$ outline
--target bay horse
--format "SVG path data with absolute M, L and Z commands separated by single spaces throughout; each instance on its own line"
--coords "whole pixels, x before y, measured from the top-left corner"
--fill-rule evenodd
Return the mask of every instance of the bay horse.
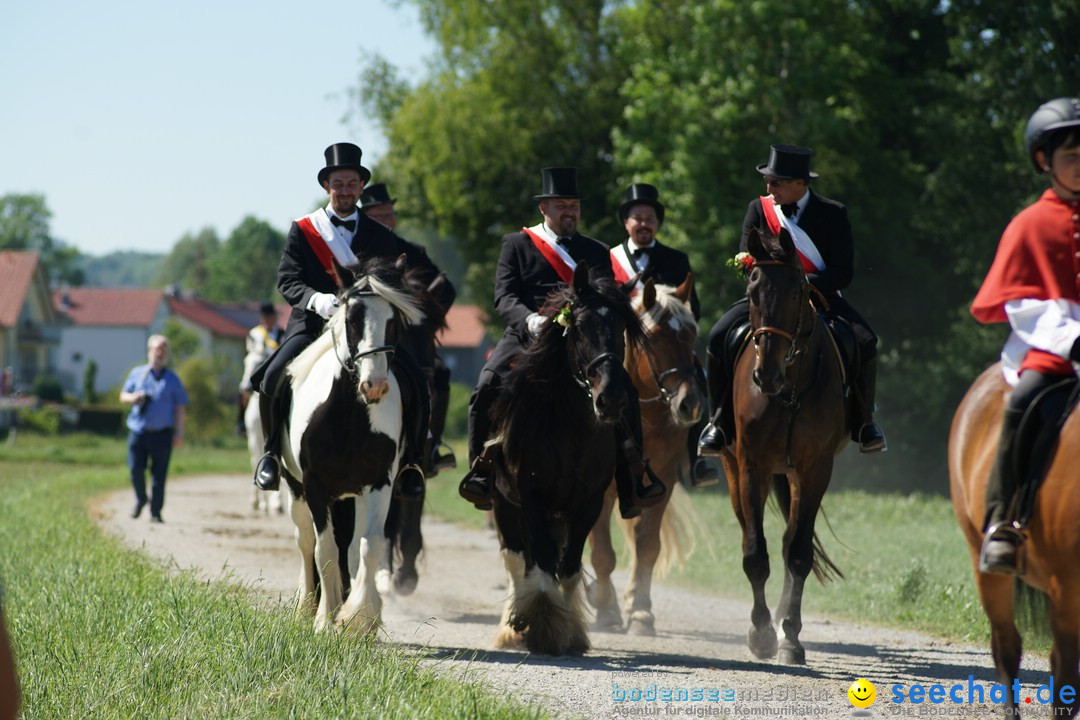
M 655 635 L 655 619 L 651 610 L 651 585 L 654 571 L 682 561 L 693 546 L 682 519 L 692 512 L 680 481 L 689 476 L 690 464 L 686 441 L 691 427 L 697 423 L 705 405 L 705 396 L 699 384 L 693 354 L 698 328 L 689 303 L 694 278 L 690 275 L 677 287 L 657 285 L 649 278 L 631 302 L 649 338 L 649 351 L 629 345 L 624 364 L 638 392 L 641 411 L 645 458 L 670 491 L 659 504 L 644 509 L 637 518 L 619 521 L 631 547 L 630 580 L 625 593 L 628 633 L 642 635 Z M 606 494 L 602 512 L 590 535 L 591 562 L 597 579 L 587 587 L 587 598 L 596 610 L 595 628 L 623 627 L 623 621 L 611 576 L 617 561 L 611 538 L 610 520 L 616 497 L 613 484 Z
M 625 289 L 606 278 L 592 279 L 587 265 L 577 264 L 570 287 L 550 294 L 544 312 L 555 317 L 524 350 L 505 380 L 493 410 L 497 452 L 494 515 L 504 565 L 508 575 L 508 593 L 495 641 L 496 648 L 521 648 L 548 655 L 583 654 L 589 647 L 581 589 L 581 561 L 586 537 L 599 516 L 606 490 L 616 469 L 616 423 L 623 421 L 631 395 L 629 378 L 623 366 L 626 347 L 646 343 L 644 332 Z
M 1080 694 L 1080 497 L 1076 485 L 1080 463 L 1080 414 L 1073 412 L 1063 424 L 1058 442 L 1047 462 L 1045 477 L 1039 485 L 1022 548 L 1023 572 L 1018 581 L 1048 596 L 1052 644 L 1049 664 L 1054 681 L 1054 707 L 1072 715 L 1076 709 L 1074 704 L 1060 705 L 1057 689 L 1068 684 Z M 955 412 L 948 443 L 950 490 L 954 511 L 969 547 L 979 597 L 990 624 L 992 656 L 999 681 L 1009 686 L 1019 675 L 1023 642 L 1014 622 L 1014 587 L 1017 577 L 978 572 L 978 559 L 983 538 L 986 485 L 995 456 L 1009 389 L 998 363 L 985 370 L 969 389 Z M 1018 714 L 1019 707 L 1013 703 L 1012 712 Z
M 805 650 L 800 642 L 802 597 L 806 577 L 812 570 L 821 582 L 842 574 L 825 553 L 815 533 L 815 520 L 832 475 L 834 456 L 845 446 L 848 438 L 843 370 L 837 349 L 809 299 L 812 291 L 789 233 L 782 229 L 779 236 L 751 230 L 747 244 L 753 263 L 749 271 L 747 288 L 753 352 L 748 348 L 735 360 L 732 399 L 736 423 L 735 442 L 720 456 L 727 476 L 732 505 L 742 530 L 743 569 L 753 589 L 753 603 L 747 647 L 759 659 L 777 658 L 785 664 L 805 664 Z M 776 615 L 785 634 L 780 647 L 764 592 L 770 569 L 762 516 L 771 489 L 787 522 L 783 536 L 784 584 Z
M 403 442 L 402 391 L 391 369 L 390 357 L 406 326 L 422 321 L 422 311 L 404 281 L 404 256 L 395 262 L 380 258 L 364 262 L 356 276 L 344 268 L 335 268 L 342 283 L 339 308 L 327 322 L 323 332 L 286 368 L 293 395 L 282 451 L 290 511 L 302 560 L 297 602 L 303 608 L 314 601 L 318 576 L 318 603 L 315 613 L 315 629 L 322 629 L 332 622 L 341 628 L 353 627 L 365 633 L 375 632 L 383 605 L 373 577 L 386 548 L 384 528 L 393 482 L 401 462 Z M 354 528 L 348 554 L 351 582 L 347 601 L 342 605 L 343 587 L 331 508 L 341 498 L 356 498 Z

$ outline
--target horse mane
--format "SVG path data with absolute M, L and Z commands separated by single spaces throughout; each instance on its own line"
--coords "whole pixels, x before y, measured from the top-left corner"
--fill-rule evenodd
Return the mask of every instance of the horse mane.
M 427 278 L 429 270 L 419 267 L 410 267 L 405 271 L 404 281 L 405 287 L 413 294 L 415 299 L 424 315 L 424 320 L 431 322 L 433 331 L 437 331 L 448 327 L 446 320 L 448 308 L 444 307 L 437 297 L 431 290 L 440 280 L 446 282 L 445 275 L 441 274 L 429 282 Z
M 366 290 L 372 291 L 402 314 L 407 324 L 416 325 L 424 320 L 425 315 L 416 291 L 407 286 L 408 270 L 404 273 L 398 268 L 394 259 L 376 257 L 364 261 L 355 273 L 351 286 L 339 294 L 339 298 L 347 299 L 350 294 Z M 337 309 L 326 322 L 320 335 L 289 364 L 288 372 L 296 384 L 305 380 L 323 354 L 333 349 L 336 338 L 344 337 L 347 302 L 342 302 Z
M 643 325 L 658 324 L 665 316 L 669 315 L 673 317 L 681 327 L 692 327 L 696 333 L 698 326 L 689 303 L 684 302 L 675 295 L 677 287 L 666 285 L 656 285 L 656 305 L 646 313 L 640 313 L 643 302 L 643 294 L 638 292 L 632 300 L 632 308 L 642 319 Z M 647 315 L 652 317 L 652 323 L 644 322 Z
M 567 357 L 564 327 L 552 321 L 546 324 L 540 333 L 517 359 L 492 410 L 493 417 L 502 418 L 503 430 L 510 426 L 509 419 L 514 418 L 512 437 L 508 439 L 510 445 L 533 441 L 550 433 L 554 422 L 568 437 L 583 429 L 593 414 L 583 415 L 575 410 L 584 394 L 575 381 Z M 540 314 L 551 317 L 568 304 L 575 308 L 572 312 L 579 312 L 578 307 L 594 310 L 604 307 L 618 314 L 625 323 L 627 345 L 639 351 L 648 346 L 648 340 L 642 324 L 627 296 L 613 280 L 603 277 L 590 280 L 591 291 L 580 299 L 569 286 L 549 293 Z M 620 365 L 619 369 L 625 376 L 625 382 L 630 383 L 630 379 Z

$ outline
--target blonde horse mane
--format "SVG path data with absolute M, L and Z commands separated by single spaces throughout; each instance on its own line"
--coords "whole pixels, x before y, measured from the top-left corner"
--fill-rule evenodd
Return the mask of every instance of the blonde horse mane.
M 696 333 L 698 326 L 689 304 L 679 299 L 675 294 L 678 288 L 668 285 L 656 285 L 656 305 L 647 312 L 642 312 L 643 293 L 637 293 L 632 299 L 632 306 L 635 312 L 641 316 L 643 324 L 647 329 L 652 325 L 658 324 L 665 315 L 671 315 L 682 327 L 692 327 Z

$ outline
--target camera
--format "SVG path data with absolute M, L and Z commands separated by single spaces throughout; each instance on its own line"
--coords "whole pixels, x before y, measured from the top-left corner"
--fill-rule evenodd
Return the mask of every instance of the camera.
M 147 407 L 151 401 L 151 397 L 149 394 L 145 394 L 137 400 L 135 404 L 140 412 L 145 412 Z

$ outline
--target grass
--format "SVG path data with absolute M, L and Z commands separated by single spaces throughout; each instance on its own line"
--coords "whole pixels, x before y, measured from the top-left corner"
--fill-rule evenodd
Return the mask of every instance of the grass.
M 88 515 L 87 504 L 94 496 L 126 487 L 123 442 L 80 436 L 40 438 L 23 433 L 11 444 L 0 445 L 0 576 L 5 591 L 4 608 L 18 663 L 23 699 L 23 718 L 40 718 L 523 718 L 543 716 L 539 710 L 512 705 L 474 685 L 442 679 L 421 664 L 422 657 L 405 649 L 332 633 L 313 634 L 308 619 L 262 606 L 242 586 L 203 581 L 188 573 L 171 573 L 167 567 L 104 536 Z M 238 471 L 248 462 L 239 444 L 234 448 L 185 447 L 175 454 L 172 474 Z

